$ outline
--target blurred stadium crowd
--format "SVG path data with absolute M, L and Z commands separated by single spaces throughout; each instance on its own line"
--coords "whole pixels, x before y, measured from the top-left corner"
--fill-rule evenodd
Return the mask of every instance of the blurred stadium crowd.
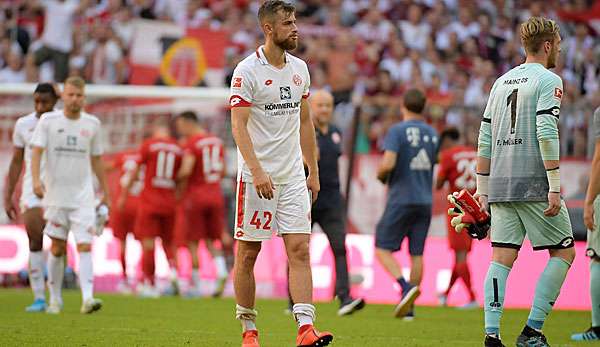
M 357 147 L 359 154 L 376 151 L 388 127 L 399 119 L 399 97 L 407 88 L 416 87 L 425 90 L 429 101 L 427 115 L 438 130 L 450 124 L 463 129 L 469 143 L 476 143 L 480 116 L 495 78 L 524 59 L 516 33 L 518 24 L 530 16 L 541 15 L 557 19 L 563 31 L 562 57 L 556 70 L 565 82 L 561 128 L 562 154 L 577 157 L 589 156 L 588 130 L 593 107 L 600 104 L 600 36 L 586 22 L 562 21 L 559 11 L 586 11 L 594 1 L 578 0 L 517 1 L 510 0 L 307 0 L 295 2 L 301 35 L 300 46 L 295 53 L 309 63 L 313 88 L 331 89 L 336 101 L 336 121 L 342 129 L 348 129 L 351 115 L 358 111 L 360 119 Z M 185 27 L 207 27 L 225 29 L 231 33 L 227 53 L 227 77 L 239 61 L 255 49 L 262 35 L 256 22 L 257 1 L 244 0 L 27 0 L 9 0 L 0 2 L 0 82 L 26 82 L 62 81 L 68 75 L 82 75 L 89 83 L 108 84 L 126 84 L 128 80 L 128 49 L 133 33 L 132 21 L 138 18 L 170 21 Z

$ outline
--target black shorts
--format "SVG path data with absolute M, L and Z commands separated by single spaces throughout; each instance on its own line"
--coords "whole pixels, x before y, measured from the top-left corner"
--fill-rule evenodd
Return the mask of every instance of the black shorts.
M 375 243 L 376 247 L 394 252 L 400 250 L 403 239 L 408 236 L 409 244 L 409 254 L 415 256 L 419 256 L 423 254 L 425 242 L 429 228 L 432 215 L 432 205 L 406 205 L 396 206 L 388 204 L 376 228 Z

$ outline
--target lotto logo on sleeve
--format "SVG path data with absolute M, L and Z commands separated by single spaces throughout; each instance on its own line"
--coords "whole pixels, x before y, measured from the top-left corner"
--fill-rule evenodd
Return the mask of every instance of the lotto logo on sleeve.
M 246 101 L 241 97 L 237 95 L 232 95 L 230 98 L 230 107 L 250 107 L 251 105 L 251 103 Z
M 554 97 L 560 100 L 561 98 L 562 100 L 563 91 L 559 88 L 555 88 L 554 93 Z
M 232 87 L 235 88 L 240 88 L 242 87 L 242 83 L 243 81 L 242 77 L 234 77 L 232 83 Z

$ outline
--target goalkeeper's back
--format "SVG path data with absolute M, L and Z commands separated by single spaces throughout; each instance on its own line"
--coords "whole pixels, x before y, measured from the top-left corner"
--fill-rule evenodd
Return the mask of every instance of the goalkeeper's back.
M 489 202 L 526 201 L 546 201 L 549 187 L 539 144 L 541 140 L 558 139 L 558 123 L 563 86 L 561 78 L 539 63 L 528 63 L 517 66 L 500 77 L 493 85 L 483 117 L 480 132 L 480 141 L 483 136 L 490 136 L 491 160 L 489 183 Z

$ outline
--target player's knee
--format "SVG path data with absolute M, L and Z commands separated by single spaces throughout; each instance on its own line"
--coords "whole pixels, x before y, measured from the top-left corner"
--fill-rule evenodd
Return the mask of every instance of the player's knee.
M 255 244 L 248 244 L 242 245 L 241 243 L 238 249 L 238 253 L 237 257 L 240 264 L 245 267 L 253 267 L 257 258 L 261 248 L 259 243 Z
M 298 264 L 309 264 L 310 262 L 309 250 L 309 246 L 308 242 L 299 242 L 289 246 L 287 251 L 288 255 L 288 260 L 291 266 Z
M 51 253 L 56 257 L 60 257 L 66 254 L 66 241 L 61 240 L 53 239 L 51 247 Z
M 498 263 L 507 267 L 511 268 L 516 260 L 518 255 L 518 250 L 510 248 L 493 247 L 492 261 Z
M 90 243 L 81 243 L 83 244 L 78 244 L 77 247 L 78 252 L 91 252 L 91 248 L 92 248 Z
M 576 254 L 574 247 L 570 247 L 570 248 L 550 250 L 550 256 L 553 257 L 559 257 L 572 264 L 575 258 Z

